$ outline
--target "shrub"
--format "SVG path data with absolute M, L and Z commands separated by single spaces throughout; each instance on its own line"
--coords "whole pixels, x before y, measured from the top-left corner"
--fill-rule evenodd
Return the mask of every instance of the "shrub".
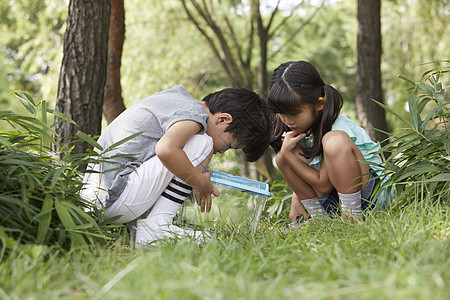
M 24 92 L 14 92 L 16 96 L 33 116 L 18 115 L 10 110 L 0 110 L 0 122 L 7 122 L 14 130 L 0 130 L 0 241 L 1 253 L 19 243 L 25 243 L 53 245 L 67 249 L 105 241 L 112 236 L 113 226 L 107 226 L 100 210 L 82 199 L 79 195 L 83 174 L 79 170 L 81 166 L 93 160 L 93 151 L 79 155 L 71 155 L 69 150 L 57 154 L 50 149 L 57 146 L 53 126 L 48 125 L 48 116 L 56 115 L 66 121 L 75 123 L 64 115 L 47 107 L 45 101 L 38 101 Z M 95 143 L 84 134 L 79 132 L 78 136 Z
M 380 103 L 383 108 L 401 121 L 406 127 L 399 133 L 390 136 L 389 143 L 383 147 L 382 152 L 387 152 L 391 155 L 386 161 L 386 169 L 390 179 L 383 185 L 382 189 L 393 189 L 395 193 L 394 199 L 401 205 L 406 205 L 414 201 L 426 200 L 432 203 L 450 200 L 450 144 L 449 103 L 445 98 L 445 86 L 443 86 L 443 76 L 450 70 L 432 70 L 424 74 L 424 82 L 414 82 L 402 76 L 400 78 L 412 85 L 411 93 L 407 101 L 407 106 L 409 110 L 409 119 L 404 118 L 392 109 Z

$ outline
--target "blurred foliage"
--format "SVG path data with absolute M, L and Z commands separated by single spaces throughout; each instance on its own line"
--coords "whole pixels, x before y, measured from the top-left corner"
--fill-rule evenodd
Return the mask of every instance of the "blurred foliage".
M 405 118 L 410 118 L 404 99 L 408 97 L 409 82 L 396 80 L 399 74 L 414 81 L 420 81 L 422 78 L 417 78 L 418 74 L 424 73 L 431 68 L 443 68 L 442 61 L 450 59 L 450 39 L 446 38 L 450 24 L 450 1 L 446 0 L 440 1 L 431 1 L 411 0 L 406 2 L 395 0 L 383 1 L 381 16 L 382 30 L 382 44 L 383 48 L 382 65 L 383 88 L 385 96 L 385 103 Z M 402 128 L 403 124 L 392 115 L 388 114 L 388 119 L 393 129 Z M 444 77 L 442 82 L 445 86 L 450 84 L 450 77 Z
M 16 111 L 24 112 L 23 107 L 17 106 L 15 102 L 11 102 L 11 98 L 6 95 L 12 90 L 25 90 L 37 96 L 48 100 L 51 106 L 55 105 L 60 64 L 62 59 L 63 39 L 67 14 L 67 0 L 43 0 L 39 1 L 21 0 L 10 0 L 8 1 L 0 1 L 0 91 L 0 108 L 11 107 Z
M 123 96 L 127 107 L 132 104 L 152 94 L 172 87 L 181 83 L 195 98 L 200 99 L 209 93 L 227 86 L 226 78 L 207 45 L 188 21 L 178 2 L 173 0 L 169 1 L 143 1 L 131 0 L 125 2 L 126 18 L 126 34 L 121 71 Z
M 333 4 L 329 4 L 319 11 L 315 18 L 306 27 L 302 33 L 279 54 L 279 57 L 269 63 L 269 70 L 270 72 L 280 64 L 289 60 L 307 60 L 317 67 L 321 74 L 325 82 L 334 86 L 341 92 L 344 99 L 344 112 L 355 120 L 357 120 L 356 113 L 355 99 L 356 95 L 355 85 L 356 67 L 356 39 L 357 29 L 356 6 L 353 1 L 339 1 Z M 305 14 L 300 11 L 297 17 L 298 22 L 290 22 L 291 30 L 295 30 L 296 24 L 301 24 L 302 20 L 306 18 Z

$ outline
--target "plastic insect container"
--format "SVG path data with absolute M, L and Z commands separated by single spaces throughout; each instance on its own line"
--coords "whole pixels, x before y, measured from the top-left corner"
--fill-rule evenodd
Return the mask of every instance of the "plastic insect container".
M 268 184 L 254 180 L 213 170 L 211 176 L 211 181 L 221 193 L 219 197 L 212 197 L 212 207 L 209 213 L 202 213 L 198 205 L 187 200 L 178 214 L 177 219 L 177 223 L 182 226 L 197 227 L 208 229 L 224 228 L 237 229 L 241 231 L 254 233 L 257 229 L 258 224 L 267 199 L 270 194 Z

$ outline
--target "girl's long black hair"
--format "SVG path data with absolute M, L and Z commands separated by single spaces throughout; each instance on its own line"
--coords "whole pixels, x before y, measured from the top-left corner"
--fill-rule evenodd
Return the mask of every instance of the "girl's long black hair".
M 336 89 L 329 85 L 325 84 L 316 68 L 311 64 L 305 61 L 291 61 L 282 64 L 274 70 L 270 84 L 268 98 L 268 102 L 271 109 L 274 113 L 287 114 L 295 115 L 305 109 L 314 108 L 320 96 L 325 98 L 325 104 L 323 109 L 316 117 L 316 121 L 310 129 L 305 133 L 313 135 L 313 143 L 311 147 L 300 146 L 302 151 L 306 157 L 313 157 L 322 154 L 322 138 L 330 130 L 342 107 L 343 101 L 342 97 Z M 271 144 L 274 150 L 278 152 L 281 147 L 281 134 L 289 129 L 284 125 L 279 118 L 275 118 L 273 126 L 273 140 Z

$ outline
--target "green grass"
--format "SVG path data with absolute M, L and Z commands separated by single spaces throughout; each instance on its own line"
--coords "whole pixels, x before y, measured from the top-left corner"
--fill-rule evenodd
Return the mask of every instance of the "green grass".
M 415 207 L 411 206 L 396 214 L 382 213 L 368 217 L 364 224 L 343 223 L 337 220 L 332 220 L 309 224 L 300 230 L 285 232 L 281 222 L 264 221 L 256 236 L 235 233 L 212 241 L 201 246 L 186 240 L 165 244 L 158 248 L 136 250 L 118 243 L 106 248 L 96 248 L 90 252 L 85 249 L 61 253 L 39 246 L 23 246 L 3 259 L 0 265 L 0 299 L 268 299 L 447 299 L 450 294 L 450 244 L 449 207 L 422 207 L 423 203 Z

